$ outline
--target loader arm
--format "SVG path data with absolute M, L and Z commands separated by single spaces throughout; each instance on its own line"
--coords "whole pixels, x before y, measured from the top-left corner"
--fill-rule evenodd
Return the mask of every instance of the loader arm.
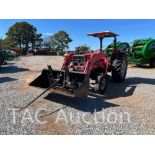
M 68 54 L 67 56 L 65 56 L 63 64 L 61 68 L 61 70 L 64 70 L 66 66 L 67 67 L 68 67 L 72 61 L 72 60 L 74 53 L 72 53 Z

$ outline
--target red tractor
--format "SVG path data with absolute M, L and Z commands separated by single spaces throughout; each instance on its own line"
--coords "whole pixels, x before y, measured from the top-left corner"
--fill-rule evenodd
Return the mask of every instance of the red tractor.
M 103 93 L 106 87 L 107 81 L 107 74 L 108 72 L 112 72 L 112 79 L 117 82 L 123 82 L 125 79 L 127 71 L 127 54 L 125 51 L 121 51 L 116 48 L 117 39 L 116 38 L 118 35 L 114 33 L 108 31 L 104 32 L 101 32 L 89 34 L 87 35 L 99 38 L 100 42 L 100 49 L 96 51 L 80 55 L 73 53 L 68 54 L 64 59 L 63 66 L 62 64 L 61 70 L 56 70 L 51 68 L 53 67 L 49 66 L 48 65 L 48 69 L 43 70 L 41 75 L 33 81 L 29 85 L 45 88 L 51 88 L 56 91 L 57 89 L 57 92 L 66 92 L 72 94 L 77 97 L 85 97 L 87 96 L 89 91 L 90 79 L 95 81 L 95 86 L 94 88 L 97 93 Z M 106 53 L 106 50 L 103 51 L 102 47 L 103 47 L 102 43 L 103 39 L 108 37 L 113 37 L 114 39 L 114 49 L 111 56 Z

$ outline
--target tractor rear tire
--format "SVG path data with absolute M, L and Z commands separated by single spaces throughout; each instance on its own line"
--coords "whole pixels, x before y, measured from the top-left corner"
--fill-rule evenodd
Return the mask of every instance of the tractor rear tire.
M 1 66 L 2 64 L 3 66 L 4 60 L 2 54 L 0 52 L 0 68 Z
M 128 63 L 127 62 L 127 55 L 123 55 L 122 57 L 119 57 L 114 60 L 113 63 L 112 75 L 112 79 L 116 82 L 123 82 L 124 81 L 126 76 Z
M 150 68 L 155 68 L 155 58 L 151 58 L 150 63 Z
M 99 77 L 98 75 L 96 82 L 94 90 L 95 88 L 95 92 L 102 94 L 104 93 L 107 85 L 107 76 L 105 75 L 100 75 Z

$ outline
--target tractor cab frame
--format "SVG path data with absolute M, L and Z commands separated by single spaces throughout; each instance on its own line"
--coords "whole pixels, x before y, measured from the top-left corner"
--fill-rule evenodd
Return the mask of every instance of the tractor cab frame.
M 120 36 L 118 34 L 108 31 L 106 31 L 104 32 L 93 33 L 87 34 L 87 36 L 91 36 L 99 38 L 100 42 L 100 51 L 103 51 L 103 40 L 104 38 L 113 37 L 114 39 L 113 43 L 114 41 L 114 50 L 116 50 L 117 36 Z

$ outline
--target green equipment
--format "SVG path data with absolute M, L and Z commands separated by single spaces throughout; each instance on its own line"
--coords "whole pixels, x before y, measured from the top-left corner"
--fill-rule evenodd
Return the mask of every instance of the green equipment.
M 4 59 L 2 53 L 0 51 L 0 68 L 2 64 L 3 66 L 4 62 Z
M 151 68 L 155 67 L 155 39 L 150 38 L 148 39 L 135 40 L 132 45 L 129 56 L 129 62 L 140 65 L 147 64 L 149 64 Z
M 128 43 L 126 42 L 122 42 L 118 41 L 116 44 L 116 49 L 124 51 L 128 53 L 130 49 L 130 47 Z M 115 47 L 114 43 L 111 43 L 111 44 L 107 46 L 106 50 L 107 54 L 112 55 L 113 49 L 114 51 L 114 45 Z
M 10 61 L 14 59 L 15 58 L 15 54 L 13 53 L 9 50 L 4 50 L 2 53 L 3 57 L 5 61 Z

